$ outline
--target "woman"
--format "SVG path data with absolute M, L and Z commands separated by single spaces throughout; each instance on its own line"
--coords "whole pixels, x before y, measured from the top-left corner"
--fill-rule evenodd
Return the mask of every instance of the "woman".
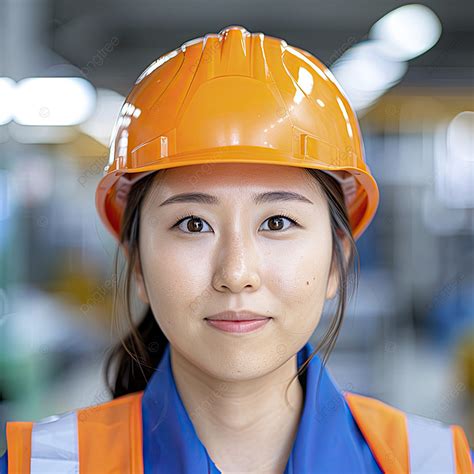
M 459 425 L 447 425 L 403 412 L 376 399 L 340 389 L 324 367 L 339 332 L 348 299 L 356 248 L 355 243 L 375 215 L 379 197 L 377 186 L 364 160 L 362 140 L 356 116 L 330 71 L 312 55 L 281 40 L 235 26 L 186 43 L 151 64 L 136 81 L 120 113 L 111 142 L 109 163 L 96 191 L 98 213 L 127 256 L 128 270 L 121 306 L 127 310 L 132 328 L 127 339 L 112 352 L 106 366 L 106 383 L 115 361 L 111 401 L 37 422 L 7 423 L 8 472 L 255 473 L 343 473 L 471 472 L 471 455 L 465 434 Z M 324 338 L 315 349 L 308 341 L 318 325 L 325 301 L 338 298 L 334 318 Z M 136 293 L 147 309 L 138 327 L 133 327 L 130 302 L 132 276 Z

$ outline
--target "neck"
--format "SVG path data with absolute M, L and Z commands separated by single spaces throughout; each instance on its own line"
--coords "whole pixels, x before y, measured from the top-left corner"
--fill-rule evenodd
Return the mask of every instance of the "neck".
M 213 377 L 191 364 L 171 347 L 171 365 L 176 386 L 198 436 L 213 460 L 229 469 L 242 468 L 260 469 L 265 465 L 272 465 L 279 472 L 283 472 L 296 435 L 303 406 L 304 392 L 297 377 L 287 388 L 297 370 L 297 355 L 272 372 L 251 380 L 225 381 Z

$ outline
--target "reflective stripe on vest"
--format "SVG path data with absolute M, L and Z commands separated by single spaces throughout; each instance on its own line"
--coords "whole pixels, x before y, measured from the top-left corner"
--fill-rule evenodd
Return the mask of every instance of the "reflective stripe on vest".
M 115 473 L 143 474 L 142 444 L 141 391 L 97 405 L 33 422 L 7 422 L 8 472 L 18 474 L 72 473 L 76 474 Z M 467 474 L 472 472 L 471 457 L 466 435 L 459 425 L 445 425 L 437 421 L 406 413 L 376 399 L 348 392 L 343 392 L 351 412 L 379 465 L 385 474 L 428 473 L 426 474 L 443 473 Z
M 45 418 L 37 422 L 33 423 L 31 438 L 31 460 L 30 467 L 31 473 L 58 474 L 63 473 L 78 474 L 79 470 L 77 412 L 72 411 L 70 412 Z
M 407 420 L 410 472 L 415 474 L 432 472 L 447 473 L 455 472 L 455 466 L 453 440 L 453 434 L 449 426 L 435 420 L 429 419 L 413 414 L 406 414 Z

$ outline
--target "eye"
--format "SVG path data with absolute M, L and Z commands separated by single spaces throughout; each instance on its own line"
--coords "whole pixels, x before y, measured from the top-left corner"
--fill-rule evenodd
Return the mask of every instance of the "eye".
M 269 226 L 270 231 L 276 230 L 277 231 L 281 231 L 284 224 L 283 225 L 283 220 L 287 219 L 286 220 L 291 222 L 291 224 L 297 227 L 301 227 L 300 226 L 297 220 L 290 217 L 286 215 L 274 215 L 276 216 L 272 216 L 264 221 L 265 222 L 273 223 Z M 287 230 L 289 227 L 285 229 L 282 230 Z
M 203 233 L 199 231 L 201 231 L 203 227 L 203 223 L 205 223 L 205 221 L 197 216 L 191 215 L 187 215 L 185 216 L 179 217 L 176 223 L 172 228 L 178 227 L 181 230 L 186 233 Z M 180 227 L 181 223 L 183 223 L 188 220 L 188 224 L 186 226 L 187 231 Z

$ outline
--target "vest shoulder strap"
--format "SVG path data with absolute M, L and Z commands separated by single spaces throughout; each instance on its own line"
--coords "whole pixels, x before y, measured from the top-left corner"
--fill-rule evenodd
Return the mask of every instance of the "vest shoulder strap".
M 396 474 L 408 473 L 427 474 L 438 472 L 458 474 L 472 473 L 472 463 L 469 446 L 463 429 L 457 425 L 448 425 L 432 419 L 405 412 L 374 398 L 346 391 L 344 395 L 353 416 L 381 468 L 385 473 Z
M 6 422 L 6 431 L 8 459 L 8 473 L 19 473 L 30 474 L 31 442 L 31 438 L 33 422 L 21 422 L 19 421 L 15 422 Z
M 143 474 L 141 400 L 143 391 L 127 395 L 96 405 L 45 418 L 35 422 L 7 422 L 6 426 L 9 473 L 40 474 L 56 474 L 68 472 L 77 474 L 108 473 L 126 472 L 132 474 Z

